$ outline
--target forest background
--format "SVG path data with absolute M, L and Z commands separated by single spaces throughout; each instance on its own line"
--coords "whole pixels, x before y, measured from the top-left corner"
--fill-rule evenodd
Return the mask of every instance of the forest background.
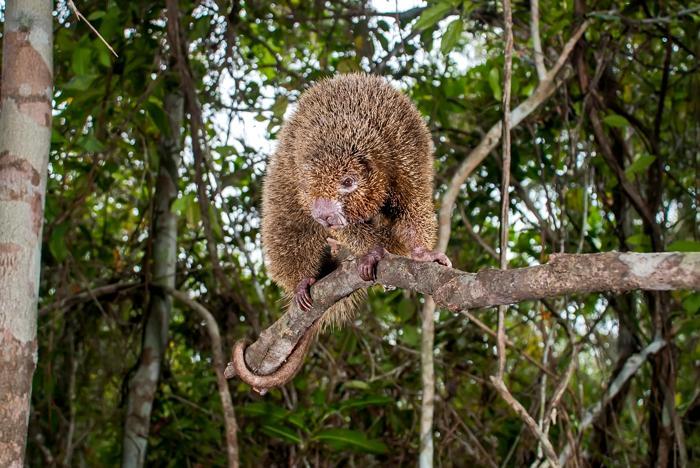
M 214 369 L 238 337 L 254 338 L 284 312 L 281 292 L 266 276 L 259 237 L 261 180 L 281 125 L 305 87 L 325 77 L 357 70 L 382 75 L 411 98 L 426 119 L 435 143 L 436 205 L 441 220 L 440 245 L 458 270 L 473 272 L 498 267 L 502 167 L 500 143 L 505 91 L 512 109 L 508 267 L 521 268 L 547 262 L 556 253 L 699 251 L 698 206 L 700 172 L 700 5 L 681 1 L 530 0 L 513 2 L 511 25 L 501 2 L 485 1 L 175 1 L 60 1 L 53 9 L 53 115 L 41 250 L 37 339 L 39 357 L 32 384 L 26 456 L 29 466 L 204 466 L 356 466 L 361 465 L 524 466 L 550 459 L 548 443 L 562 464 L 573 466 L 693 466 L 700 463 L 700 300 L 698 291 L 628 292 L 614 283 L 602 292 L 520 302 L 507 308 L 504 325 L 508 349 L 504 378 L 513 397 L 532 418 L 540 435 L 498 388 L 497 309 L 450 312 L 408 290 L 374 288 L 353 326 L 322 336 L 294 381 L 261 397 L 235 378 L 223 387 Z M 504 80 L 509 63 L 503 36 L 513 26 L 512 78 Z M 0 19 L 14 2 L 0 2 Z

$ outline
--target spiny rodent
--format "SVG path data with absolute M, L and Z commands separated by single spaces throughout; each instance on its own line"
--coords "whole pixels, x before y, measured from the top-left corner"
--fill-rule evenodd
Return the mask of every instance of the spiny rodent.
M 436 223 L 433 211 L 433 149 L 430 134 L 418 111 L 408 98 L 393 88 L 381 78 L 364 74 L 348 74 L 321 81 L 302 94 L 296 111 L 282 128 L 277 149 L 269 162 L 263 182 L 262 237 L 266 266 L 270 277 L 284 289 L 304 311 L 311 307 L 310 285 L 333 270 L 339 263 L 328 247 L 329 238 L 360 258 L 358 270 L 364 280 L 373 280 L 376 265 L 386 251 L 399 255 L 409 255 L 416 260 L 436 261 L 450 267 L 450 261 L 444 254 L 432 251 L 436 236 Z M 245 345 L 242 341 L 234 346 L 233 366 L 237 375 L 259 391 L 284 384 L 292 378 L 301 366 L 313 335 L 327 323 L 341 325 L 351 318 L 359 296 L 352 295 L 330 308 L 299 343 L 287 362 L 271 375 L 258 376 L 249 371 L 243 358 Z

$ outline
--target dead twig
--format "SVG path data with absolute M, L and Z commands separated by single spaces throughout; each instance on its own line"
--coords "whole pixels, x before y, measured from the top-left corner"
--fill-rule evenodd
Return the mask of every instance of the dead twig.
M 631 377 L 634 376 L 639 369 L 649 356 L 656 353 L 666 346 L 666 342 L 658 336 L 653 342 L 648 345 L 640 352 L 629 357 L 615 379 L 611 382 L 601 400 L 588 410 L 583 416 L 579 425 L 579 431 L 576 440 L 580 440 L 585 430 L 591 426 L 593 422 L 599 415 L 603 409 L 620 391 Z M 573 451 L 576 447 L 570 441 L 561 452 L 559 459 L 559 464 L 563 466 L 571 456 Z
M 158 287 L 199 314 L 206 324 L 206 329 L 209 335 L 211 342 L 213 361 L 213 365 L 215 372 L 224 415 L 227 448 L 228 462 L 229 467 L 236 468 L 239 466 L 239 450 L 237 438 L 237 425 L 231 395 L 229 391 L 227 379 L 224 376 L 225 361 L 224 357 L 219 329 L 218 325 L 213 315 L 203 306 L 193 299 L 186 293 L 164 285 L 153 285 L 153 287 Z
M 73 0 L 67 0 L 69 6 L 78 19 L 84 21 L 88 26 L 99 38 L 112 53 L 116 58 L 118 55 L 116 52 L 104 38 L 93 26 L 77 8 Z

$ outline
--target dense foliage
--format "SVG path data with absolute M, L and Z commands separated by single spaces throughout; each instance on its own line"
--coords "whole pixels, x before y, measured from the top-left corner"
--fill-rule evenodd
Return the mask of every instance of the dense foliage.
M 215 314 L 228 348 L 240 336 L 253 337 L 281 314 L 281 293 L 266 277 L 260 250 L 259 225 L 260 181 L 281 123 L 304 88 L 324 76 L 360 70 L 382 74 L 411 97 L 428 121 L 436 147 L 436 209 L 456 167 L 502 116 L 503 28 L 501 2 L 440 0 L 393 10 L 395 2 L 340 1 L 179 1 L 180 26 L 196 101 L 184 89 L 188 79 L 175 67 L 163 2 L 79 1 L 78 8 L 119 55 L 115 57 L 64 0 L 56 3 L 54 125 L 45 218 L 39 327 L 40 359 L 34 382 L 27 463 L 110 466 L 120 459 L 126 385 L 139 359 L 141 339 L 152 283 L 154 193 L 163 136 L 169 133 L 164 101 L 169 93 L 185 93 L 184 147 L 175 212 L 179 215 L 176 288 L 188 292 Z M 699 250 L 698 201 L 700 118 L 700 17 L 698 6 L 686 2 L 540 1 L 540 27 L 545 65 L 550 68 L 576 27 L 587 17 L 592 23 L 559 78 L 561 85 L 543 105 L 514 130 L 510 234 L 511 268 L 535 264 L 558 252 Z M 659 379 L 670 388 L 691 463 L 700 461 L 700 294 L 677 291 L 669 295 L 602 294 L 520 304 L 509 309 L 507 382 L 515 395 L 537 419 L 544 372 L 523 357 L 529 355 L 552 372 L 544 386 L 550 394 L 570 362 L 573 343 L 579 347 L 578 364 L 551 432 L 555 446 L 562 447 L 626 359 L 660 334 L 673 340 L 667 356 L 671 372 L 660 376 L 661 364 L 646 363 L 581 442 L 581 458 L 594 465 L 639 465 L 656 456 L 658 401 L 654 388 Z M 421 301 L 412 294 L 376 288 L 354 326 L 322 337 L 293 383 L 259 398 L 244 384 L 231 380 L 243 466 L 300 465 L 416 464 L 419 447 Z M 435 361 L 436 365 L 435 458 L 438 466 L 496 465 L 525 466 L 536 458 L 537 442 L 488 382 L 495 369 L 495 339 L 466 317 L 442 311 L 436 317 Z M 155 466 L 225 466 L 224 432 L 208 337 L 199 316 L 177 302 L 171 317 L 167 353 L 154 403 L 147 458 Z M 476 169 L 463 186 L 454 212 L 448 254 L 457 268 L 471 272 L 496 265 L 500 192 L 500 156 L 495 152 Z M 532 50 L 529 2 L 514 3 L 513 109 L 527 98 L 538 85 Z M 191 132 L 198 124 L 192 105 L 201 109 L 206 142 L 202 159 L 192 152 Z M 495 331 L 494 310 L 472 312 Z

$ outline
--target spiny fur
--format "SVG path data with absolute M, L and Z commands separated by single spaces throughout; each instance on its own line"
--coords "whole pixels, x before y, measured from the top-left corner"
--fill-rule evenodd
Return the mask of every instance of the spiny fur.
M 430 134 L 418 111 L 408 98 L 393 88 L 383 78 L 362 74 L 348 74 L 321 81 L 307 90 L 299 100 L 297 109 L 281 130 L 278 146 L 269 163 L 263 183 L 262 238 L 268 275 L 291 296 L 297 284 L 304 278 L 319 278 L 335 269 L 339 260 L 331 254 L 326 239 L 331 236 L 356 256 L 361 256 L 378 244 L 393 254 L 408 255 L 414 247 L 432 248 L 436 238 L 436 224 L 433 209 L 433 160 Z M 318 198 L 341 200 L 349 225 L 339 230 L 327 230 L 312 218 L 311 211 L 313 200 Z M 341 325 L 351 319 L 364 291 L 337 303 L 325 313 L 316 330 L 330 324 Z M 348 171 L 361 177 L 356 190 L 346 195 L 339 194 L 340 181 Z
M 291 292 L 301 279 L 332 271 L 334 266 L 326 245 L 326 237 L 334 237 L 356 255 L 362 255 L 377 244 L 383 245 L 390 252 L 401 255 L 408 255 L 412 236 L 429 249 L 434 245 L 436 228 L 432 197 L 433 169 L 432 145 L 428 129 L 413 104 L 404 96 L 379 77 L 361 74 L 348 74 L 321 81 L 306 91 L 299 101 L 297 110 L 281 130 L 278 147 L 271 159 L 263 183 L 262 235 L 268 273 L 286 292 Z M 356 191 L 345 198 L 345 209 L 351 224 L 340 231 L 331 231 L 324 228 L 312 218 L 310 211 L 313 199 L 317 197 L 337 198 L 337 189 L 344 167 L 368 173 Z M 361 154 L 362 160 L 353 159 L 353 154 Z

